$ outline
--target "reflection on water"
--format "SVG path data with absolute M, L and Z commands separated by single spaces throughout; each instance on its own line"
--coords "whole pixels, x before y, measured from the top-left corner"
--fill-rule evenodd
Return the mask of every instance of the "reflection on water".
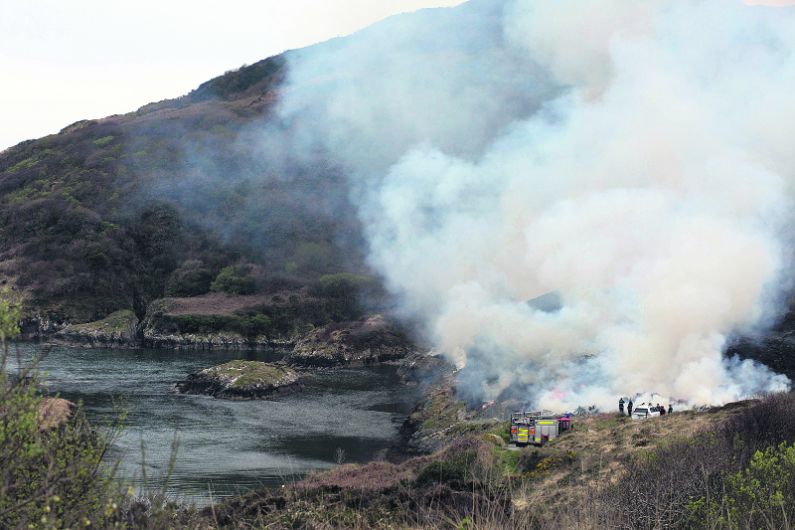
M 113 448 L 113 456 L 121 460 L 121 473 L 136 484 L 141 482 L 143 460 L 149 487 L 162 487 L 175 434 L 179 441 L 177 459 L 168 488 L 170 493 L 180 499 L 204 503 L 211 497 L 228 496 L 256 486 L 282 484 L 291 477 L 335 465 L 342 454 L 346 462 L 362 462 L 373 458 L 394 442 L 399 426 L 417 398 L 414 392 L 401 385 L 393 367 L 308 372 L 303 392 L 281 397 L 274 401 L 226 401 L 203 396 L 180 395 L 173 390 L 173 384 L 194 371 L 237 358 L 273 360 L 275 355 L 266 353 L 86 349 L 56 347 L 41 362 L 49 391 L 82 403 L 95 426 L 113 423 L 120 410 L 127 411 L 126 426 Z M 41 348 L 24 343 L 18 347 L 24 359 L 29 359 Z

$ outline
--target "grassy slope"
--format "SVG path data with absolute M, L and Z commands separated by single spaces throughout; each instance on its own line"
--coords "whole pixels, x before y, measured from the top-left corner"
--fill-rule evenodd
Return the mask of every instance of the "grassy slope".
M 69 328 L 74 331 L 93 331 L 110 334 L 115 333 L 123 333 L 135 328 L 137 321 L 135 314 L 129 310 L 119 310 L 98 321 L 87 323 L 74 325 Z
M 562 437 L 542 449 L 523 449 L 522 452 L 539 452 L 538 470 L 532 474 L 533 487 L 523 488 L 514 499 L 517 509 L 528 509 L 535 506 L 544 506 L 551 511 L 556 510 L 565 511 L 567 506 L 583 504 L 594 491 L 607 484 L 620 482 L 627 459 L 650 453 L 676 439 L 693 439 L 698 433 L 710 431 L 753 403 L 747 402 L 709 412 L 684 411 L 662 417 L 645 420 L 632 420 L 612 414 L 603 414 L 577 421 L 573 432 Z M 545 464 L 544 458 L 558 459 Z

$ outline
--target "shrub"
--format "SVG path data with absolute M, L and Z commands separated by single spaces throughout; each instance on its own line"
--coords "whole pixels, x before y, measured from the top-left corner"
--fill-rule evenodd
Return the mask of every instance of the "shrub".
M 254 278 L 251 274 L 251 267 L 246 265 L 226 266 L 218 275 L 211 285 L 211 290 L 213 291 L 239 295 L 250 294 L 254 292 L 256 287 L 256 282 Z
M 187 315 L 176 315 L 168 317 L 176 324 L 177 330 L 181 333 L 213 333 L 226 330 L 232 330 L 236 328 L 239 321 L 239 317 L 226 315 L 198 315 L 191 314 Z
M 703 495 L 687 503 L 691 514 L 688 526 L 695 528 L 789 528 L 791 521 L 795 520 L 795 505 L 792 501 L 795 497 L 795 445 L 783 443 L 755 452 L 746 468 L 723 477 L 720 495 Z
M 679 440 L 652 452 L 641 452 L 638 456 L 630 458 L 626 465 L 626 474 L 619 483 L 609 486 L 601 493 L 599 515 L 604 518 L 601 522 L 603 526 L 616 526 L 618 520 L 620 528 L 673 528 L 686 527 L 689 516 L 688 503 L 710 489 L 719 475 L 731 466 L 731 444 L 722 437 L 709 434 L 703 434 L 693 439 Z
M 363 294 L 377 290 L 379 286 L 378 281 L 374 278 L 369 276 L 350 273 L 337 273 L 322 276 L 312 284 L 311 289 L 312 294 L 316 296 L 322 297 L 344 299 L 354 299 Z
M 201 260 L 187 260 L 171 274 L 166 284 L 165 294 L 168 296 L 196 296 L 207 293 L 210 289 L 211 284 L 213 280 L 211 272 L 206 268 Z
M 238 329 L 243 336 L 251 337 L 266 334 L 271 330 L 272 326 L 271 320 L 265 315 L 261 313 L 257 313 L 240 318 L 240 319 L 237 325 Z
M 113 141 L 115 137 L 112 135 L 108 135 L 97 139 L 93 141 L 93 144 L 99 147 L 103 147 L 107 145 Z
M 723 427 L 688 439 L 676 440 L 653 451 L 628 459 L 625 474 L 620 483 L 608 486 L 600 492 L 597 513 L 602 526 L 630 528 L 779 528 L 782 516 L 788 520 L 795 516 L 795 507 L 790 507 L 795 494 L 795 453 L 790 444 L 795 440 L 795 411 L 792 406 L 795 399 L 792 393 L 768 396 L 733 415 Z
M 789 392 L 769 395 L 759 401 L 735 414 L 725 425 L 723 436 L 732 440 L 736 438 L 742 439 L 741 454 L 741 460 L 743 464 L 747 463 L 757 450 L 763 450 L 768 446 L 786 442 L 790 443 L 795 442 L 795 393 Z
M 3 348 L 3 361 L 7 359 L 6 341 L 14 338 L 19 335 L 20 331 L 19 325 L 22 311 L 21 304 L 11 293 L 9 287 L 4 287 L 0 292 L 0 344 Z M 0 377 L 3 377 L 3 369 L 6 367 L 4 362 L 0 366 Z
M 112 471 L 103 465 L 103 457 L 108 446 L 109 437 L 95 433 L 79 409 L 72 411 L 71 417 L 62 417 L 48 425 L 44 415 L 45 398 L 37 392 L 38 375 L 35 368 L 23 370 L 12 380 L 4 370 L 9 353 L 6 340 L 18 335 L 19 304 L 9 299 L 9 292 L 5 290 L 0 293 L 0 342 L 2 346 L 0 368 L 0 528 L 48 528 L 109 527 L 119 515 L 123 496 L 114 479 Z
M 334 269 L 334 261 L 333 250 L 329 244 L 325 243 L 306 242 L 298 245 L 290 261 L 288 261 L 285 268 L 288 273 L 312 277 L 329 272 Z
M 496 470 L 497 459 L 490 444 L 474 439 L 462 438 L 457 440 L 438 454 L 437 458 L 419 472 L 415 481 L 416 486 L 421 487 L 440 483 L 444 483 L 460 487 L 470 487 L 464 484 L 481 484 L 487 482 L 499 474 Z

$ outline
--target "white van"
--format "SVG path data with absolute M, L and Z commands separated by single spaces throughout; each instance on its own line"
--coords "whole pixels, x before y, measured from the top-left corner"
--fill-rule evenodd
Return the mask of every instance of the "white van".
M 651 417 L 658 417 L 661 415 L 659 411 L 656 406 L 652 406 L 644 403 L 639 405 L 633 409 L 632 414 L 632 420 L 645 419 Z

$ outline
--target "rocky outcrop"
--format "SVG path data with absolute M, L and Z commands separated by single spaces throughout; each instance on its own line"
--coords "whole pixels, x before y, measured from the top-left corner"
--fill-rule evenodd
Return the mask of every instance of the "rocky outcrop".
M 20 338 L 24 340 L 40 340 L 49 338 L 67 326 L 63 321 L 46 315 L 31 315 L 21 320 L 19 324 L 21 332 Z
M 415 352 L 409 355 L 402 360 L 398 368 L 397 372 L 404 382 L 408 384 L 415 384 L 419 385 L 423 388 L 436 386 L 440 380 L 453 374 L 456 370 L 454 366 L 437 352 L 433 351 L 426 351 L 422 352 Z
M 397 372 L 407 384 L 418 385 L 423 398 L 400 427 L 401 442 L 396 449 L 398 454 L 426 454 L 438 450 L 450 439 L 450 430 L 466 418 L 466 405 L 455 396 L 455 367 L 439 355 L 430 352 L 412 354 L 403 361 Z
M 382 315 L 373 315 L 356 321 L 330 324 L 311 331 L 297 341 L 293 350 L 285 359 L 288 364 L 302 366 L 359 366 L 387 362 L 399 361 L 414 351 L 415 347 L 403 330 Z
M 113 313 L 101 320 L 82 324 L 69 325 L 56 332 L 54 336 L 56 340 L 90 346 L 103 347 L 119 346 L 124 347 L 135 347 L 139 345 L 138 330 L 139 320 L 131 310 L 121 310 Z
M 182 393 L 201 394 L 210 395 L 217 398 L 232 399 L 266 399 L 293 392 L 301 388 L 299 374 L 293 370 L 285 366 L 255 361 L 235 360 L 189 375 L 186 381 L 177 384 L 177 390 Z
M 146 348 L 159 349 L 194 350 L 273 350 L 290 349 L 294 346 L 294 342 L 284 339 L 273 338 L 262 335 L 255 337 L 245 337 L 238 333 L 234 332 L 200 333 L 189 333 L 165 332 L 152 329 L 143 329 L 141 345 Z
M 189 350 L 213 350 L 268 351 L 283 354 L 288 365 L 311 367 L 360 366 L 384 363 L 397 363 L 418 350 L 400 326 L 379 314 L 372 315 L 353 321 L 332 323 L 292 336 L 269 329 L 270 321 L 267 316 L 255 313 L 255 317 L 228 311 L 266 300 L 261 296 L 236 297 L 207 295 L 197 302 L 190 299 L 160 299 L 151 303 L 142 322 L 129 310 L 117 311 L 98 321 L 75 324 L 59 324 L 51 320 L 32 320 L 26 323 L 27 334 L 22 338 L 54 341 L 61 344 L 105 348 L 139 348 Z M 278 302 L 268 301 L 275 308 Z

